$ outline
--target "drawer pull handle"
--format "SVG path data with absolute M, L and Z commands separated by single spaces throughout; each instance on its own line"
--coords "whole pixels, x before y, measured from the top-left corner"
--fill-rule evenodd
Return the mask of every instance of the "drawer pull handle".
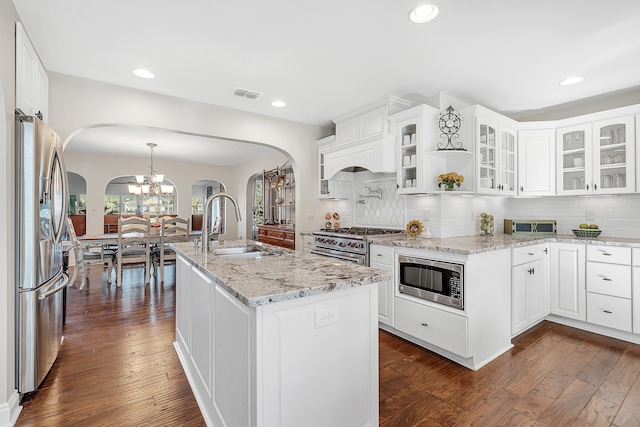
M 608 310 L 603 310 L 603 312 L 608 314 L 612 314 L 612 312 Z
M 428 323 L 424 322 L 425 323 L 421 323 L 421 325 L 426 327 L 429 326 Z
M 381 254 L 376 254 L 376 256 L 380 257 L 383 255 Z
M 609 281 L 609 282 L 613 280 L 607 277 L 603 277 L 602 280 L 605 281 Z
M 529 252 L 528 255 L 533 256 L 534 254 L 535 253 Z
M 602 255 L 605 256 L 612 256 L 612 254 L 603 250 L 600 250 L 601 253 L 602 251 Z

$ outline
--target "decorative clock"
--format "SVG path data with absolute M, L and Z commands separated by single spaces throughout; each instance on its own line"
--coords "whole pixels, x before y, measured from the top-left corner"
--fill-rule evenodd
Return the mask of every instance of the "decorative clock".
M 461 114 L 450 105 L 448 108 L 440 112 L 437 117 L 438 125 L 442 133 L 441 133 L 440 137 L 442 141 L 437 143 L 437 150 L 461 150 L 466 151 L 466 149 L 462 147 L 462 143 L 456 140 L 459 138 L 459 131 L 463 118 Z
M 417 220 L 413 220 L 409 221 L 406 226 L 406 232 L 409 238 L 415 238 L 421 234 L 423 230 L 423 226 L 421 221 Z

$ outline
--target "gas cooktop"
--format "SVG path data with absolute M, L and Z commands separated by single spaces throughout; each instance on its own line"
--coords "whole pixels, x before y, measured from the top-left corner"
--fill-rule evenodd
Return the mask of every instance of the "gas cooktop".
M 363 236 L 381 235 L 390 234 L 397 234 L 404 233 L 404 230 L 383 228 L 361 227 L 344 227 L 346 228 L 329 229 L 325 228 L 320 230 L 321 232 L 326 233 L 341 234 Z

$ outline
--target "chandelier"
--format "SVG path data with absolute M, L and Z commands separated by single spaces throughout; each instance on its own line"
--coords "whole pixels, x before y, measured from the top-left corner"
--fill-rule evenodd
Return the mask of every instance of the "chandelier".
M 164 178 L 164 174 L 157 174 L 154 169 L 153 162 L 153 149 L 158 145 L 154 143 L 147 143 L 151 150 L 150 173 L 149 175 L 135 175 L 136 183 L 128 185 L 130 194 L 141 197 L 149 195 L 172 194 L 174 189 L 173 185 L 163 184 Z

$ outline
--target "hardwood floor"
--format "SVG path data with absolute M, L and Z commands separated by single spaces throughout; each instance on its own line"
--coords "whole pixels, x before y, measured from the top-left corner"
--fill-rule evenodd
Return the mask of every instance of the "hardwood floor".
M 175 268 L 166 266 L 165 286 L 153 284 L 144 286 L 144 268 L 125 269 L 122 289 L 106 283 L 106 273 L 98 268 L 92 268 L 88 288 L 80 292 L 77 286 L 68 289 L 67 317 L 64 332 L 65 339 L 57 360 L 40 390 L 23 398 L 23 409 L 16 426 L 201 426 L 205 425 L 172 343 L 175 339 Z
M 381 427 L 447 426 L 640 426 L 640 346 L 548 322 L 544 322 L 514 339 L 514 348 L 477 372 L 471 371 L 388 333 L 380 330 L 380 423 Z M 175 271 L 169 266 L 164 287 L 153 283 L 145 287 L 143 269 L 126 269 L 123 289 L 106 285 L 104 270 L 92 269 L 88 289 L 79 292 L 77 286 L 69 289 L 65 341 L 57 361 L 40 390 L 25 397 L 17 426 L 205 426 L 172 344 L 175 338 Z

